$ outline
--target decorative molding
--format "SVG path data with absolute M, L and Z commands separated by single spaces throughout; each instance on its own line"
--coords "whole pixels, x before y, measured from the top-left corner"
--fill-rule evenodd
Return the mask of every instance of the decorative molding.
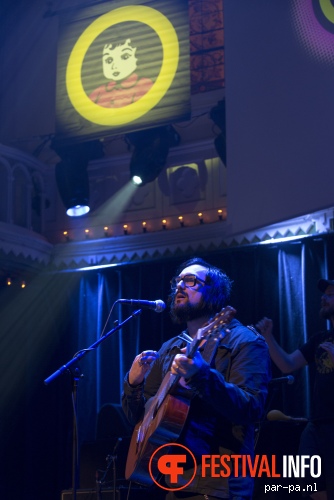
M 225 192 L 221 192 L 218 183 L 219 175 L 214 175 L 210 172 L 211 184 L 206 196 L 206 201 L 212 204 L 202 224 L 196 210 L 192 210 L 195 215 L 192 224 L 175 227 L 178 213 L 173 205 L 166 203 L 164 208 L 174 220 L 162 230 L 160 213 L 155 213 L 150 206 L 147 210 L 151 217 L 151 222 L 156 218 L 157 224 L 146 232 L 137 231 L 137 234 L 117 235 L 110 236 L 106 234 L 104 238 L 97 238 L 92 229 L 89 237 L 75 242 L 71 238 L 65 243 L 51 244 L 45 237 L 29 229 L 0 221 L 0 260 L 2 264 L 2 275 L 8 268 L 27 269 L 36 273 L 45 269 L 54 271 L 71 270 L 93 266 L 119 265 L 149 260 L 214 251 L 267 242 L 278 243 L 281 239 L 306 237 L 333 231 L 333 207 L 328 209 L 291 220 L 282 222 L 242 234 L 234 234 L 228 220 L 228 211 L 218 220 L 217 209 L 212 202 L 212 193 L 217 192 L 216 197 L 219 203 L 226 202 Z M 0 158 L 5 158 L 11 165 L 20 162 L 28 168 L 31 174 L 37 172 L 45 179 L 50 172 L 42 163 L 25 153 L 0 145 Z M 189 154 L 196 154 L 198 164 L 200 155 L 206 157 L 213 144 L 209 141 L 201 141 L 194 147 L 189 144 L 171 154 L 171 163 L 189 163 Z M 99 176 L 102 169 L 108 169 L 108 157 L 91 164 L 91 170 Z M 123 156 L 118 158 L 114 165 L 115 169 L 122 169 L 125 160 Z M 136 225 L 140 225 L 142 211 L 137 210 Z M 221 167 L 217 163 L 215 171 L 219 174 Z M 87 223 L 90 219 L 84 221 L 76 221 L 81 225 Z M 128 218 L 133 216 L 134 211 L 127 213 Z M 196 202 L 195 207 L 200 210 L 201 205 Z
M 49 173 L 49 169 L 46 165 L 30 154 L 26 152 L 21 151 L 18 149 L 7 146 L 0 144 L 0 159 L 3 158 L 12 165 L 17 163 L 21 163 L 30 169 L 38 171 L 45 175 Z
M 214 251 L 262 243 L 277 243 L 283 239 L 300 239 L 307 236 L 312 236 L 330 231 L 330 221 L 326 210 L 314 216 L 303 217 L 246 233 L 237 235 L 231 234 L 230 225 L 225 221 L 219 221 L 208 224 L 200 224 L 195 227 L 188 227 L 143 234 L 109 238 L 96 240 L 59 244 L 54 247 L 51 263 L 52 270 L 64 270 L 88 268 L 95 266 L 114 266 L 149 260 Z M 332 214 L 332 208 L 328 211 Z
M 30 230 L 17 226 L 0 222 L 0 250 L 7 255 L 12 254 L 17 257 L 20 256 L 31 259 L 36 262 L 45 265 L 49 263 L 53 246 L 46 241 L 44 237 Z
M 112 237 L 59 244 L 53 246 L 41 236 L 26 229 L 0 222 L 0 251 L 5 255 L 8 262 L 14 257 L 26 261 L 33 262 L 36 270 L 45 269 L 56 271 L 72 270 L 94 266 L 120 265 L 169 257 L 214 251 L 262 243 L 277 243 L 282 239 L 300 239 L 306 236 L 313 236 L 326 233 L 333 230 L 333 208 L 321 212 L 246 233 L 235 235 L 231 234 L 231 229 L 227 221 L 221 221 L 189 227 L 182 227 L 171 230 L 167 229 L 150 233 Z
M 217 153 L 215 149 L 213 140 L 212 138 L 192 143 L 179 144 L 176 148 L 171 148 L 168 155 L 166 168 L 177 165 L 187 164 L 217 157 Z M 100 170 L 110 166 L 111 165 L 117 165 L 117 169 L 128 171 L 131 157 L 131 153 L 127 152 L 118 155 L 106 156 L 98 160 L 95 160 L 89 163 L 88 169 L 93 175 Z

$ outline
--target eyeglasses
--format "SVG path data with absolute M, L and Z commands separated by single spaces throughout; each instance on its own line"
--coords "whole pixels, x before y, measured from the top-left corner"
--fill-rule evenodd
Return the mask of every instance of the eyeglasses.
M 203 280 L 195 275 L 191 274 L 186 274 L 185 276 L 181 277 L 182 276 L 174 277 L 171 281 L 171 287 L 175 289 L 179 284 L 182 280 L 186 287 L 193 287 L 198 283 L 200 283 L 205 284 L 205 280 Z
M 334 296 L 334 293 L 327 293 L 329 294 L 323 293 L 322 296 L 323 297 L 329 298 Z

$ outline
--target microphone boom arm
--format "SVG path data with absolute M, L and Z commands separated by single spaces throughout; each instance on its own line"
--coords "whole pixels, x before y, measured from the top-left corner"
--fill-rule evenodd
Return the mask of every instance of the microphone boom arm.
M 47 385 L 67 370 L 74 364 L 87 354 L 89 352 L 96 349 L 100 344 L 110 336 L 120 329 L 128 322 L 134 317 L 138 316 L 141 312 L 141 308 L 135 311 L 127 318 L 121 323 L 117 324 L 114 328 L 105 334 L 101 337 L 89 347 L 78 352 L 72 359 L 62 366 L 47 378 L 44 380 L 44 384 Z

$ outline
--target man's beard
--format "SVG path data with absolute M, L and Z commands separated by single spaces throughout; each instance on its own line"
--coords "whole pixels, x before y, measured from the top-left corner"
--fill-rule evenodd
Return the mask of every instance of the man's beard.
M 192 304 L 188 303 L 179 305 L 174 303 L 172 305 L 170 311 L 172 319 L 175 323 L 180 324 L 185 323 L 189 321 L 203 317 L 211 316 L 211 312 L 208 307 L 204 305 L 202 301 L 197 304 Z
M 334 318 L 334 307 L 332 306 L 322 306 L 319 313 L 321 319 L 330 320 L 333 316 Z

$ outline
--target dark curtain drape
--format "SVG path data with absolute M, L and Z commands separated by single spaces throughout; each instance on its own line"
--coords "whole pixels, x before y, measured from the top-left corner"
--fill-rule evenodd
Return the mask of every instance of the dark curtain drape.
M 234 281 L 231 303 L 238 310 L 237 316 L 244 324 L 255 324 L 264 314 L 274 320 L 274 333 L 279 343 L 290 353 L 308 339 L 310 335 L 325 326 L 319 319 L 320 293 L 317 289 L 317 280 L 322 276 L 326 276 L 329 270 L 327 260 L 328 250 L 333 244 L 329 237 L 299 240 L 273 245 L 258 245 L 201 255 L 211 263 L 223 269 Z M 81 431 L 85 439 L 93 439 L 94 423 L 97 413 L 103 404 L 109 403 L 120 404 L 123 378 L 136 354 L 146 348 L 158 349 L 162 343 L 178 332 L 179 328 L 171 323 L 168 313 L 159 314 L 143 309 L 141 315 L 130 322 L 105 343 L 85 361 L 85 376 L 81 390 L 82 418 Z M 78 323 L 78 335 L 81 347 L 93 343 L 99 336 L 113 303 L 119 298 L 131 298 L 153 300 L 160 298 L 168 303 L 169 282 L 179 264 L 186 259 L 182 258 L 157 262 L 143 263 L 122 268 L 82 274 L 78 299 L 79 309 L 74 317 Z M 310 375 L 307 368 L 295 374 L 294 386 L 282 386 L 273 401 L 283 411 L 296 416 L 308 416 L 310 400 Z M 111 330 L 116 320 L 123 321 L 135 308 L 124 305 L 114 307 L 105 331 Z M 277 367 L 273 366 L 273 377 L 281 375 Z
M 188 257 L 181 256 L 86 272 L 71 272 L 40 276 L 24 291 L 9 297 L 7 290 L 1 290 L 1 358 L 2 374 L 1 433 L 2 443 L 1 498 L 35 500 L 60 500 L 60 491 L 71 487 L 72 431 L 71 377 L 66 373 L 47 386 L 43 384 L 44 379 L 70 359 L 78 351 L 88 347 L 99 338 L 103 329 L 110 331 L 117 321 L 122 322 L 136 309 L 127 305 L 112 307 L 118 298 L 155 300 L 161 299 L 168 303 L 169 281 L 179 265 Z M 319 318 L 320 292 L 316 289 L 319 277 L 334 277 L 334 233 L 271 245 L 254 245 L 224 249 L 200 255 L 209 262 L 223 269 L 234 281 L 231 303 L 237 310 L 237 317 L 246 325 L 254 324 L 265 315 L 273 319 L 275 335 L 281 345 L 288 351 L 294 350 L 315 332 L 328 326 Z M 123 378 L 137 352 L 146 349 L 158 349 L 162 343 L 181 329 L 171 323 L 167 310 L 161 314 L 143 309 L 139 316 L 130 320 L 122 329 L 106 340 L 95 351 L 91 351 L 78 363 L 82 375 L 78 390 L 78 427 L 80 444 L 95 439 L 97 419 L 100 408 L 107 404 L 119 405 Z M 276 408 L 292 416 L 307 416 L 309 409 L 312 374 L 306 369 L 295 375 L 295 384 L 280 386 L 270 401 L 270 409 Z M 279 370 L 273 365 L 273 377 L 280 376 Z

